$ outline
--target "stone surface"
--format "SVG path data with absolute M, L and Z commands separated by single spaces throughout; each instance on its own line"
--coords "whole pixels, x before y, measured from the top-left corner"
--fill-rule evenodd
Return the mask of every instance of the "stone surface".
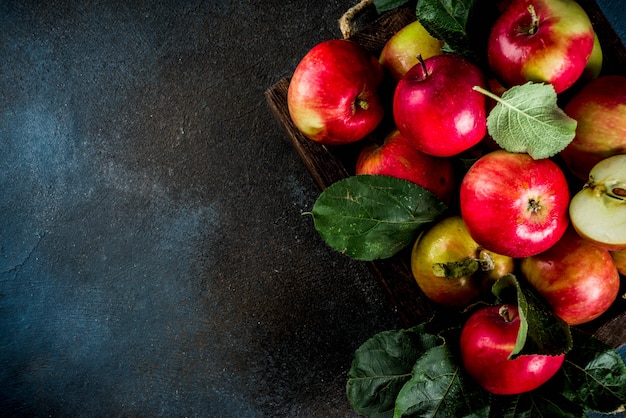
M 354 416 L 345 397 L 346 374 L 355 348 L 376 332 L 398 326 L 398 320 L 366 268 L 327 248 L 302 212 L 310 209 L 319 192 L 269 112 L 262 93 L 273 83 L 290 74 L 301 57 L 317 42 L 340 36 L 336 21 L 354 1 L 269 1 L 53 2 L 0 2 L 0 211 L 0 403 L 3 416 L 185 416 L 189 417 Z

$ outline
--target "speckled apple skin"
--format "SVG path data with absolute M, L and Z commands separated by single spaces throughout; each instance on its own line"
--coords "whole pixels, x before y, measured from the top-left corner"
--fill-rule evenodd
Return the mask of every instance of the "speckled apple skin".
M 355 174 L 386 175 L 410 181 L 423 187 L 436 195 L 445 203 L 449 205 L 452 201 L 456 191 L 454 166 L 451 159 L 436 157 L 423 153 L 415 148 L 402 136 L 398 130 L 394 130 L 384 138 L 383 144 L 371 143 L 365 146 L 359 155 L 356 164 Z
M 567 104 L 564 109 L 565 113 L 577 121 L 576 135 L 573 140 L 560 154 L 569 169 L 579 178 L 586 181 L 593 166 L 603 159 L 613 155 L 626 154 L 626 76 L 618 75 L 605 75 L 590 82 L 581 89 Z
M 601 248 L 579 236 L 573 229 L 569 229 L 566 233 L 556 244 L 546 251 L 540 254 L 522 259 L 520 265 L 522 273 L 529 283 L 540 293 L 553 309 L 554 313 L 570 325 L 577 325 L 585 323 L 597 318 L 611 306 L 618 296 L 620 285 L 620 276 L 608 250 Z

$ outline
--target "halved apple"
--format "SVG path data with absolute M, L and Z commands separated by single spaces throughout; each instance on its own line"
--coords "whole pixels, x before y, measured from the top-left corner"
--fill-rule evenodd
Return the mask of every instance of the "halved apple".
M 583 237 L 609 250 L 615 251 L 626 249 L 626 154 L 620 154 L 603 159 L 592 168 L 589 175 L 589 180 L 582 189 L 571 200 L 569 210 L 571 222 L 577 232 Z

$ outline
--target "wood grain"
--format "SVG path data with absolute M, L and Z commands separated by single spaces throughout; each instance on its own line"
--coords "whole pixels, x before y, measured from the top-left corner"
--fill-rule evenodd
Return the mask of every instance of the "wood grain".
M 319 188 L 323 190 L 335 182 L 353 174 L 356 157 L 364 143 L 374 139 L 381 132 L 376 132 L 369 138 L 352 145 L 328 147 L 310 140 L 303 136 L 293 124 L 290 118 L 287 103 L 287 93 L 289 85 L 289 78 L 284 78 L 269 88 L 265 94 L 268 105 L 281 126 L 285 129 L 289 140 Z M 429 320 L 438 310 L 422 293 L 412 276 L 410 268 L 410 247 L 390 259 L 373 261 L 368 263 L 372 276 L 376 279 L 404 325 L 408 327 Z M 602 45 L 604 58 L 602 74 L 626 74 L 626 49 L 594 0 L 578 0 L 588 14 Z M 360 30 L 350 38 L 361 45 L 370 53 L 378 55 L 387 40 L 401 28 L 415 19 L 415 10 L 410 8 L 400 8 L 382 15 L 370 24 Z M 589 332 L 593 332 L 604 341 L 615 348 L 626 344 L 626 326 L 625 299 L 620 297 L 613 308 L 602 317 L 585 327 Z

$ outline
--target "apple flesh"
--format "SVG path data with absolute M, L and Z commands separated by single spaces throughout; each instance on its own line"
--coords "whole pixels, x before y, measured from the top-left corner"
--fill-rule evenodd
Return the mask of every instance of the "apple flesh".
M 596 164 L 591 170 L 588 183 L 572 198 L 569 209 L 571 222 L 579 235 L 609 250 L 626 250 L 626 154 L 619 154 L 605 159 Z
M 560 93 L 573 85 L 582 75 L 593 49 L 595 34 L 590 20 L 584 9 L 573 0 L 514 0 L 503 12 L 496 21 L 490 32 L 487 46 L 489 65 L 507 87 L 524 84 L 529 81 L 550 83 L 554 86 L 556 93 Z
M 487 81 L 479 68 L 464 58 L 454 54 L 441 54 L 429 58 L 412 67 L 398 83 L 394 92 L 393 105 L 394 120 L 399 131 L 417 148 L 423 152 L 434 156 L 445 157 L 453 156 L 467 150 L 480 142 L 486 134 L 486 96 L 474 90 L 474 85 L 487 89 Z
M 398 130 L 394 130 L 385 137 L 383 144 L 371 143 L 364 147 L 358 157 L 356 165 L 356 174 L 363 174 L 386 175 L 410 181 L 423 187 L 438 196 L 444 203 L 449 204 L 455 191 L 454 174 L 454 168 L 451 160 L 425 154 L 415 148 L 402 136 Z
M 489 291 L 496 280 L 505 275 L 513 272 L 515 266 L 513 258 L 504 256 L 484 250 L 471 238 L 463 221 L 460 216 L 451 216 L 440 221 L 418 238 L 413 247 L 411 257 L 411 267 L 413 276 L 423 293 L 432 301 L 445 306 L 464 307 L 481 295 Z
M 289 114 L 295 126 L 309 139 L 325 144 L 332 145 L 351 143 L 362 139 L 373 131 L 380 123 L 384 115 L 384 109 L 378 94 L 378 89 L 383 79 L 383 69 L 377 59 L 369 54 L 358 44 L 349 40 L 337 39 L 322 42 L 311 49 L 298 64 L 290 81 L 287 98 Z
M 566 114 L 577 121 L 575 139 L 559 154 L 572 173 L 583 180 L 587 180 L 592 167 L 604 158 L 619 154 L 626 154 L 626 76 L 618 75 L 605 75 L 589 82 L 570 100 L 564 108 Z
M 550 305 L 554 313 L 571 326 L 585 323 L 597 318 L 605 312 L 611 306 L 618 296 L 620 285 L 620 278 L 616 267 L 608 250 L 602 248 L 578 236 L 571 228 L 556 244 L 546 251 L 535 256 L 523 258 L 520 263 L 521 272 L 527 280 Z
M 414 21 L 401 29 L 390 38 L 385 44 L 381 52 L 379 60 L 384 68 L 388 69 L 393 79 L 397 82 L 406 74 L 410 68 L 419 63 L 418 56 L 426 59 L 432 56 L 441 54 L 444 42 L 433 37 L 428 32 L 419 21 Z
M 569 187 L 564 174 L 557 164 L 548 159 L 536 160 L 524 153 L 511 153 L 504 150 L 496 150 L 483 156 L 472 165 L 462 180 L 460 188 L 460 203 L 461 215 L 471 235 L 479 245 L 490 251 L 516 258 L 526 257 L 545 251 L 557 242 L 565 232 L 569 224 L 568 213 L 568 206 L 570 198 Z
M 489 392 L 500 395 L 513 395 L 528 392 L 537 388 L 553 377 L 563 364 L 565 355 L 552 356 L 548 355 L 526 355 L 511 359 L 509 357 L 515 345 L 520 326 L 519 312 L 516 306 L 510 305 L 500 305 L 481 308 L 472 314 L 461 330 L 460 347 L 462 360 L 465 370 L 483 388 Z

